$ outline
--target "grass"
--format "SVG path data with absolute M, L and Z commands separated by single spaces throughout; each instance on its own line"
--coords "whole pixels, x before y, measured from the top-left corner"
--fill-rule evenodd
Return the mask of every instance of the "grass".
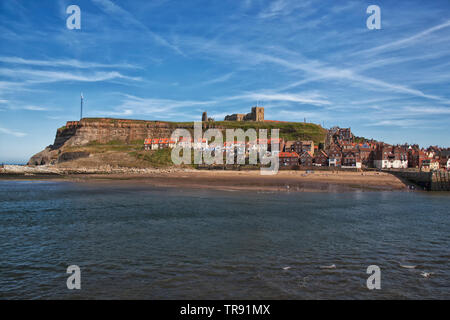
M 172 166 L 171 153 L 171 149 L 157 149 L 159 150 L 145 151 L 135 151 L 128 153 L 132 156 L 139 160 L 142 160 L 146 162 L 151 166 L 159 168 Z
M 212 122 L 209 127 L 229 129 L 236 129 L 240 128 L 244 130 L 252 128 L 257 130 L 262 129 L 267 129 L 270 136 L 270 129 L 279 129 L 279 136 L 285 140 L 312 140 L 316 144 L 324 142 L 327 133 L 326 129 L 324 129 L 319 125 L 310 123 L 292 122 L 249 122 L 227 121 Z

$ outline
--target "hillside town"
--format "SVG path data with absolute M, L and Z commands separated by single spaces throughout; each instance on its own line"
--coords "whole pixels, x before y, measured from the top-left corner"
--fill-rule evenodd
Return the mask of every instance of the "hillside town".
M 272 139 L 258 139 L 254 141 L 243 141 L 225 142 L 221 145 L 211 144 L 204 138 L 197 141 L 183 137 L 179 142 L 169 138 L 151 139 L 146 139 L 144 143 L 144 150 L 155 150 L 179 146 L 201 151 L 236 155 L 244 155 L 247 160 L 251 151 L 267 150 L 268 154 L 272 152 L 271 148 L 275 146 L 279 157 L 280 167 L 293 168 L 297 167 L 310 168 L 325 167 L 357 169 L 415 169 L 421 171 L 432 171 L 445 170 L 450 171 L 450 148 L 441 148 L 437 146 L 431 146 L 427 148 L 421 148 L 416 144 L 391 145 L 380 141 L 358 138 L 351 132 L 351 128 L 340 128 L 336 126 L 327 130 L 327 135 L 324 143 L 315 144 L 312 140 L 285 140 L 280 138 L 276 140 Z M 264 120 L 264 107 L 252 107 L 251 112 L 247 114 L 234 114 L 225 116 L 224 121 L 246 121 L 271 122 L 271 120 Z M 202 122 L 212 122 L 215 120 L 208 117 L 206 112 L 202 113 Z
M 450 148 L 445 149 L 435 146 L 431 146 L 427 148 L 421 148 L 417 145 L 391 145 L 384 142 L 370 140 L 358 141 L 349 128 L 334 127 L 329 129 L 325 142 L 318 145 L 311 141 L 286 141 L 282 138 L 274 139 L 258 139 L 254 141 L 244 141 L 224 142 L 221 146 L 203 139 L 195 140 L 183 137 L 177 140 L 166 138 L 145 139 L 144 144 L 144 150 L 156 150 L 175 147 L 190 148 L 196 150 L 216 153 L 221 152 L 225 155 L 230 153 L 235 156 L 242 155 L 247 159 L 251 151 L 267 150 L 269 154 L 274 146 L 278 145 L 273 152 L 278 151 L 280 166 L 289 168 L 300 167 L 306 168 L 325 167 L 363 169 L 373 168 L 378 169 L 405 169 L 412 168 L 422 171 L 450 170 Z

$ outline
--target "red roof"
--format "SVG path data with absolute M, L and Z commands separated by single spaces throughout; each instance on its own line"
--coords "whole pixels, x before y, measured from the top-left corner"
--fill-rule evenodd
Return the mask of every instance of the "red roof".
M 287 158 L 294 157 L 298 158 L 300 156 L 295 152 L 280 152 L 279 155 L 280 158 Z

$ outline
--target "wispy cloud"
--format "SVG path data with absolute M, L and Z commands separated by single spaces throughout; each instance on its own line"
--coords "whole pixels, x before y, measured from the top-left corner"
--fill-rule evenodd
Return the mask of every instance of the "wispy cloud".
M 36 111 L 50 111 L 50 109 L 46 107 L 44 107 L 33 105 L 15 106 L 11 105 L 9 108 L 9 109 L 14 110 L 19 110 Z
M 38 60 L 26 59 L 19 57 L 0 57 L 0 62 L 13 64 L 30 65 L 36 66 L 57 67 L 68 67 L 84 69 L 91 68 L 138 68 L 137 66 L 130 64 L 118 64 L 114 63 L 110 64 L 100 63 L 93 62 L 81 61 L 74 59 L 58 59 Z
M 98 82 L 118 79 L 137 81 L 142 79 L 138 77 L 132 77 L 126 76 L 116 71 L 104 72 L 75 72 L 53 71 L 44 70 L 24 69 L 14 69 L 2 68 L 0 71 L 0 75 L 1 75 L 16 79 L 21 79 L 29 83 L 48 83 L 62 81 Z
M 414 44 L 423 38 L 437 31 L 450 27 L 450 20 L 443 23 L 427 29 L 423 31 L 406 38 L 401 39 L 391 42 L 372 48 L 360 51 L 355 53 L 356 54 L 370 53 L 372 54 L 384 51 L 395 49 L 403 48 Z
M 259 15 L 259 17 L 264 19 L 271 18 L 278 16 L 284 16 L 292 14 L 295 11 L 303 8 L 309 7 L 312 3 L 309 1 L 301 1 L 279 0 L 275 0 L 270 3 L 270 5 L 262 11 Z
M 228 73 L 210 80 L 205 81 L 199 84 L 203 85 L 208 85 L 215 84 L 227 81 L 234 75 L 234 72 L 229 72 L 231 73 Z
M 135 18 L 132 14 L 116 4 L 110 0 L 92 0 L 96 5 L 106 13 L 110 15 L 117 20 L 124 24 L 133 26 L 139 29 L 144 31 L 153 38 L 154 41 L 160 45 L 168 48 L 174 51 L 179 54 L 183 55 L 183 52 L 176 46 L 170 43 L 164 38 L 158 34 L 152 31 L 144 24 Z
M 450 103 L 449 99 L 435 95 L 426 93 L 420 90 L 403 85 L 396 84 L 359 74 L 356 69 L 348 69 L 335 67 L 316 59 L 312 60 L 301 56 L 298 60 L 286 59 L 280 56 L 271 55 L 270 53 L 257 52 L 237 46 L 227 46 L 214 43 L 210 43 L 201 49 L 216 54 L 224 54 L 239 60 L 245 59 L 252 63 L 269 63 L 281 66 L 289 70 L 296 71 L 302 71 L 306 73 L 307 77 L 299 81 L 294 82 L 280 89 L 284 91 L 312 82 L 327 80 L 344 80 L 358 87 L 364 86 L 367 90 L 379 90 L 405 94 L 414 96 L 438 101 L 448 104 Z
M 26 133 L 21 132 L 12 130 L 2 127 L 0 127 L 0 133 L 1 133 L 14 136 L 17 137 L 22 137 L 26 136 Z
M 97 110 L 93 111 L 96 115 L 119 116 L 144 115 L 150 115 L 158 117 L 164 116 L 169 112 L 176 111 L 176 110 L 180 111 L 184 108 L 188 107 L 203 106 L 211 105 L 216 103 L 216 101 L 206 101 L 184 100 L 163 99 L 149 98 L 144 98 L 131 95 L 125 95 L 125 97 L 118 106 L 114 107 L 114 110 Z
M 411 106 L 407 106 L 402 109 L 405 113 L 407 115 L 421 115 L 419 116 L 428 115 L 450 115 L 450 108 L 448 107 L 423 106 L 421 107 Z
M 329 105 L 331 102 L 316 94 L 304 93 L 306 94 L 275 93 L 253 92 L 251 93 L 224 98 L 224 100 L 245 100 L 254 102 L 263 100 L 266 101 L 272 101 L 293 102 L 301 104 L 305 104 L 318 106 Z

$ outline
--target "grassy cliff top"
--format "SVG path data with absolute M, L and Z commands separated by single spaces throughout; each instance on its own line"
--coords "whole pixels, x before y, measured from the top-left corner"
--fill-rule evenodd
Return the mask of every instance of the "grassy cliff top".
M 293 122 L 257 122 L 221 121 L 216 122 L 212 122 L 209 127 L 223 128 L 226 129 L 235 129 L 239 128 L 246 130 L 252 128 L 257 129 L 267 129 L 270 136 L 270 129 L 279 129 L 280 137 L 286 140 L 312 140 L 316 143 L 323 143 L 327 134 L 327 130 L 316 124 L 311 123 Z

